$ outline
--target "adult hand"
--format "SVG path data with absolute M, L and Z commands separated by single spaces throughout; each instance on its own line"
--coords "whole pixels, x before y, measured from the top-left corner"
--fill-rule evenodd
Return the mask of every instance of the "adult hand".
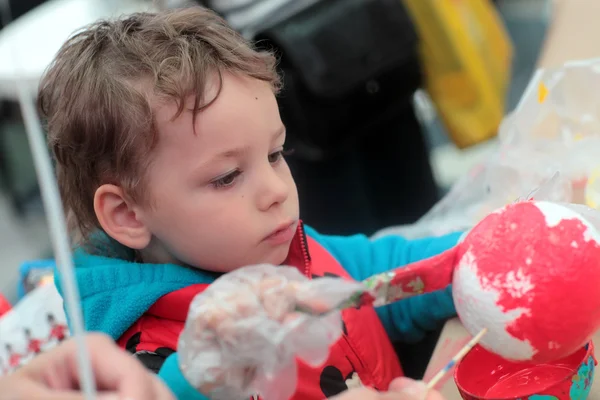
M 18 400 L 84 400 L 84 396 L 79 389 L 81 381 L 77 361 L 77 347 L 74 340 L 68 340 L 49 352 L 39 355 L 29 363 L 11 375 L 0 379 L 0 391 L 3 399 Z M 143 365 L 130 355 L 118 348 L 110 338 L 99 334 L 91 334 L 86 337 L 93 373 L 95 377 L 98 393 L 98 400 L 175 400 L 170 392 L 155 375 L 146 370 Z
M 415 381 L 405 377 L 395 379 L 390 385 L 388 392 L 378 392 L 369 388 L 352 389 L 337 396 L 331 400 L 445 400 L 443 396 L 438 392 L 434 390 L 427 390 L 425 384 L 421 381 Z

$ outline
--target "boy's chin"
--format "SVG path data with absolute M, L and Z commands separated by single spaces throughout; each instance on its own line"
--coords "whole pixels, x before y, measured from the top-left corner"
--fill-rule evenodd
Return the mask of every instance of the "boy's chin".
M 225 265 L 216 266 L 211 267 L 207 265 L 201 265 L 187 264 L 183 262 L 179 262 L 175 261 L 174 263 L 194 269 L 202 270 L 221 274 L 230 272 L 248 266 L 263 264 L 280 265 L 284 264 L 288 256 L 289 250 L 291 243 L 286 246 L 281 246 L 274 248 L 258 257 L 254 260 L 239 260 L 239 262 L 234 265 L 227 266 Z
M 286 246 L 281 246 L 278 248 L 273 250 L 273 254 L 269 257 L 269 261 L 265 262 L 266 263 L 275 265 L 279 265 L 284 264 L 284 263 L 288 257 L 289 253 L 289 249 L 291 244 Z
M 280 265 L 284 264 L 288 256 L 289 250 L 289 246 L 280 246 L 280 248 L 273 250 L 267 254 L 265 254 L 257 260 L 244 262 L 241 266 L 231 269 L 236 270 L 247 266 L 263 264 Z

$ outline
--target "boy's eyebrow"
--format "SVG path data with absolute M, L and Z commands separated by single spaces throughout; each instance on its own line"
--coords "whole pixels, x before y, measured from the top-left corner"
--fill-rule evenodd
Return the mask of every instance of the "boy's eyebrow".
M 212 157 L 208 160 L 200 164 L 195 170 L 200 170 L 210 164 L 222 159 L 224 159 L 238 156 L 248 151 L 248 146 L 241 146 L 243 147 L 232 148 L 225 151 L 217 154 Z M 286 133 L 286 125 L 281 125 L 274 133 L 272 136 L 273 140 L 277 139 Z
M 221 153 L 216 154 L 211 160 L 212 161 L 224 158 L 228 158 L 241 155 L 247 151 L 248 147 L 244 146 L 242 147 L 229 149 Z M 272 136 L 273 140 L 277 139 L 286 133 L 286 129 L 285 125 L 281 125 L 274 133 Z

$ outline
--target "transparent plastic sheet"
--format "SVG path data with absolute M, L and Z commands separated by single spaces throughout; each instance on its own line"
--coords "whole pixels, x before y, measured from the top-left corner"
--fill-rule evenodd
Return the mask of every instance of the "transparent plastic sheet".
M 532 198 L 539 200 L 558 202 L 570 202 L 572 198 L 571 181 L 558 172 L 558 168 L 549 168 L 543 171 L 532 169 L 525 173 L 520 172 L 508 162 L 503 163 L 496 159 L 482 165 L 478 166 L 456 184 L 449 193 L 415 224 L 388 228 L 382 230 L 374 235 L 373 239 L 388 235 L 397 235 L 412 239 L 427 236 L 438 236 L 453 232 L 467 231 L 487 215 L 495 210 L 515 201 Z
M 498 134 L 498 146 L 496 152 L 483 163 L 475 167 L 455 184 L 446 196 L 415 224 L 387 228 L 375 234 L 374 238 L 392 234 L 413 238 L 442 235 L 454 231 L 468 230 L 490 212 L 517 199 L 523 198 L 539 188 L 536 199 L 555 202 L 600 205 L 600 185 L 591 186 L 593 170 L 600 171 L 600 71 L 600 58 L 568 63 L 559 68 L 541 70 L 536 73 L 516 109 L 502 121 Z M 558 172 L 559 178 L 552 179 Z
M 329 347 L 338 340 L 342 333 L 341 312 L 332 310 L 353 294 L 365 288 L 361 283 L 342 279 L 325 277 L 320 279 L 310 280 L 294 267 L 274 266 L 265 264 L 242 268 L 222 276 L 195 298 L 191 304 L 185 328 L 180 337 L 178 350 L 181 369 L 189 382 L 203 393 L 210 394 L 211 399 L 246 399 L 253 395 L 261 395 L 271 400 L 288 400 L 294 392 L 296 387 L 296 357 L 311 365 L 317 366 L 325 362 L 329 354 Z M 323 313 L 319 317 L 297 312 L 300 308 L 308 308 Z

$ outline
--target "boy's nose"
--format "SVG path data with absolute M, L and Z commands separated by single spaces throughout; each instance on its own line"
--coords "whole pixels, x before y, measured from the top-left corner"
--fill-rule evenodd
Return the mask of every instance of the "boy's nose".
M 273 206 L 284 202 L 288 198 L 289 189 L 287 184 L 284 179 L 277 174 L 272 168 L 270 171 L 265 171 L 261 180 L 263 183 L 258 192 L 258 206 L 261 211 L 267 211 Z

